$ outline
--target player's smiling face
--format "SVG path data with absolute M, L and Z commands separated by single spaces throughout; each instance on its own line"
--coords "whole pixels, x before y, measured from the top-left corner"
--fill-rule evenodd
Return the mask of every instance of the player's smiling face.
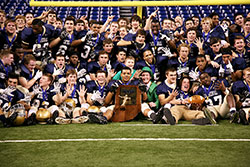
M 250 85 L 250 71 L 243 71 L 244 74 L 243 75 L 244 80 Z
M 14 22 L 9 22 L 6 26 L 5 28 L 7 32 L 12 34 L 16 32 L 16 26 Z
M 147 62 L 151 64 L 153 63 L 154 56 L 153 55 L 151 51 L 149 50 L 148 50 L 144 52 L 143 55 L 143 59 Z
M 150 82 L 151 78 L 150 73 L 148 72 L 144 72 L 141 74 L 141 78 L 144 84 L 148 84 Z
M 144 35 L 140 35 L 140 33 L 136 38 L 136 42 L 141 43 L 139 44 L 143 44 L 145 40 L 145 36 Z
M 188 92 L 190 87 L 190 80 L 188 78 L 184 78 L 182 81 L 181 90 L 185 92 Z
M 151 28 L 154 35 L 157 35 L 160 29 L 160 24 L 157 22 L 152 22 L 151 24 Z
M 127 69 L 124 69 L 123 71 L 122 69 L 121 76 L 123 82 L 128 82 L 130 80 L 131 74 L 131 70 Z
M 93 34 L 98 34 L 99 32 L 99 25 L 98 24 L 94 24 L 91 26 L 91 30 L 95 33 Z
M 177 72 L 175 71 L 170 71 L 166 74 L 167 82 L 171 84 L 177 83 L 176 82 L 177 76 Z
M 105 83 L 106 79 L 106 77 L 105 73 L 97 73 L 96 78 L 99 83 L 100 84 L 101 84 Z
M 244 49 L 245 45 L 244 39 L 235 39 L 235 42 L 234 47 L 238 50 L 240 51 Z
M 211 77 L 206 73 L 204 73 L 200 75 L 200 80 L 202 84 L 203 85 L 207 87 L 209 86 L 211 82 Z
M 124 38 L 128 33 L 126 27 L 121 27 L 119 30 L 120 34 L 119 32 L 121 38 Z

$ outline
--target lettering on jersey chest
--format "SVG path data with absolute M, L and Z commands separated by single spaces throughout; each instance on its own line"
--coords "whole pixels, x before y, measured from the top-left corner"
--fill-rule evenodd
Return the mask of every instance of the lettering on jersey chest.
M 6 79 L 5 76 L 6 78 L 6 74 L 2 72 L 0 72 L 0 78 L 2 79 Z
M 69 46 L 71 44 L 70 40 L 66 39 L 63 40 L 63 45 Z
M 40 43 L 47 43 L 48 42 L 48 38 L 46 37 L 42 37 L 40 41 Z M 37 41 L 36 41 L 37 43 L 39 42 Z

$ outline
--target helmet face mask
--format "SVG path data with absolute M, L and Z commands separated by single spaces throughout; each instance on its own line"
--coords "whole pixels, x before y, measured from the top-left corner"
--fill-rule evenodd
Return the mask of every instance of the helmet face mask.
M 73 112 L 76 107 L 76 102 L 72 99 L 66 99 L 62 105 L 61 106 L 62 111 L 64 112 L 66 116 L 71 118 L 73 114 Z
M 23 105 L 18 103 L 18 104 L 13 105 L 10 109 L 9 111 L 9 115 L 8 117 L 12 116 L 14 113 L 17 113 L 17 115 L 14 121 L 12 122 L 13 124 L 19 126 L 17 125 L 22 125 L 24 123 L 26 115 L 25 109 Z

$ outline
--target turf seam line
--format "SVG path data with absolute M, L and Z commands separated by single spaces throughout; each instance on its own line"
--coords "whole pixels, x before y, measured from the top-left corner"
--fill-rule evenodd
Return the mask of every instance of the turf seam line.
M 20 143 L 39 142 L 67 142 L 92 141 L 213 141 L 232 142 L 250 142 L 250 139 L 225 139 L 201 138 L 98 138 L 84 138 L 80 139 L 53 139 L 35 140 L 0 140 L 0 143 Z

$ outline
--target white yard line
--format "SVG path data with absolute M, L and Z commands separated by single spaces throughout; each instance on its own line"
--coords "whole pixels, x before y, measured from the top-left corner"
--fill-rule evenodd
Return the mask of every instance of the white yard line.
M 250 142 L 250 139 L 216 139 L 210 138 L 212 139 L 206 138 L 99 138 L 101 139 L 95 138 L 85 138 L 81 139 L 53 139 L 35 140 L 0 140 L 0 143 L 20 143 L 39 142 L 70 142 L 89 141 L 214 141 L 231 142 Z

